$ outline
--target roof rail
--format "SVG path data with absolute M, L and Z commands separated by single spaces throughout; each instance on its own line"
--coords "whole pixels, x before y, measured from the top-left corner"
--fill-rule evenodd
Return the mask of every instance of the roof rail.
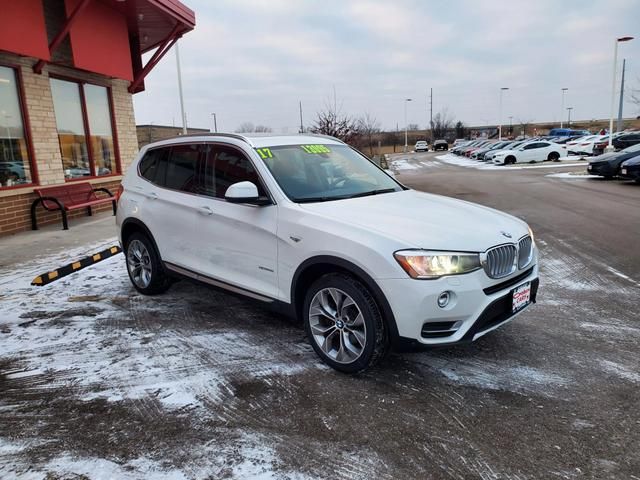
M 246 143 L 251 144 L 251 142 L 245 136 L 232 133 L 220 133 L 209 132 L 205 133 L 195 133 L 183 135 L 178 135 L 172 138 L 181 138 L 198 137 L 209 136 L 216 137 L 214 136 L 223 137 L 233 138 L 239 140 L 240 140 Z
M 340 142 L 341 143 L 346 144 L 345 142 L 333 136 L 323 134 L 309 133 L 302 133 L 297 135 L 301 135 L 310 136 L 328 139 Z

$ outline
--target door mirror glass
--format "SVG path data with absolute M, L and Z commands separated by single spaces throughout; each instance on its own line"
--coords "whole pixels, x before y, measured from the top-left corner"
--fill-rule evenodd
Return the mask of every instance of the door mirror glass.
M 242 181 L 233 184 L 228 187 L 225 194 L 225 199 L 230 202 L 235 203 L 249 203 L 259 205 L 263 205 L 271 202 L 265 197 L 259 197 L 257 186 L 253 183 L 249 181 Z

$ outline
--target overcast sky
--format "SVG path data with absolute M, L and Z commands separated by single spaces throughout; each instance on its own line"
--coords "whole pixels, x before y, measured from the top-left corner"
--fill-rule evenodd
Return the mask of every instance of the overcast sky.
M 627 58 L 626 88 L 640 88 L 640 0 L 571 1 L 547 0 L 460 1 L 378 0 L 182 0 L 196 12 L 196 28 L 180 41 L 185 102 L 189 127 L 213 128 L 211 113 L 216 111 L 219 131 L 233 131 L 244 121 L 267 125 L 277 133 L 295 133 L 299 124 L 298 101 L 302 101 L 305 127 L 312 123 L 318 110 L 336 94 L 344 113 L 354 116 L 370 113 L 388 130 L 404 124 L 404 98 L 414 99 L 407 106 L 408 123 L 428 124 L 428 91 L 433 87 L 434 113 L 446 108 L 451 116 L 469 125 L 498 124 L 500 87 L 509 87 L 503 98 L 503 122 L 533 121 L 560 120 L 562 87 L 569 88 L 564 105 L 574 107 L 571 118 L 586 119 L 609 117 L 614 38 L 627 35 L 638 37 L 633 41 L 620 44 L 618 59 Z M 172 50 L 146 79 L 146 91 L 134 96 L 137 124 L 180 125 L 175 55 Z M 640 114 L 631 102 L 625 102 L 625 117 Z

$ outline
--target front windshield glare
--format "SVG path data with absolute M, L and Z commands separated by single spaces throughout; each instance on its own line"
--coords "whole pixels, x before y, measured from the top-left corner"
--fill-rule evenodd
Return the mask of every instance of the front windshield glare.
M 403 189 L 400 185 L 366 158 L 346 145 L 294 145 L 259 148 L 255 149 L 266 165 L 277 182 L 288 197 L 297 203 L 336 200 L 399 191 Z

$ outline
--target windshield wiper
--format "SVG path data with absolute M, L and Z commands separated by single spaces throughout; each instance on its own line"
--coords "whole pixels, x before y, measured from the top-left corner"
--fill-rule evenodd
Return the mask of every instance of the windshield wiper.
M 380 189 L 374 190 L 358 193 L 344 197 L 342 198 L 352 198 L 368 196 L 380 194 L 389 193 L 397 191 L 395 188 L 388 188 L 384 189 Z
M 330 197 L 322 196 L 320 197 L 305 197 L 297 198 L 293 199 L 294 202 L 299 203 L 325 202 L 326 201 L 337 200 L 346 197 Z

